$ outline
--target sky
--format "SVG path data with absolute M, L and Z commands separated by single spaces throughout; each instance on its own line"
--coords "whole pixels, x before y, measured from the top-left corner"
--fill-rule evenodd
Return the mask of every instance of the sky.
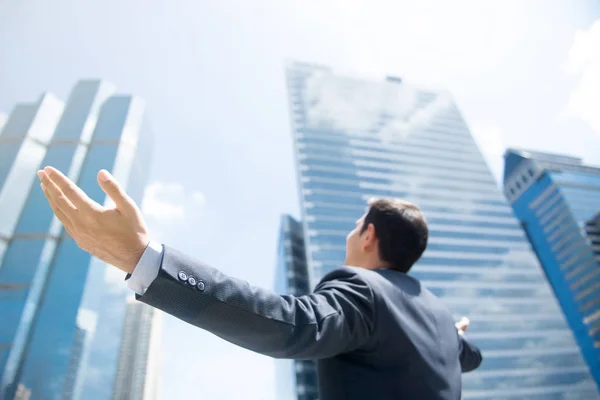
M 132 0 L 76 1 L 8 0 L 0 1 L 0 112 L 10 112 L 15 102 L 36 100 L 43 91 L 50 91 L 64 100 L 78 78 L 103 78 L 115 84 L 120 92 L 136 94 L 146 99 L 148 119 L 156 140 L 148 188 L 142 205 L 153 237 L 254 285 L 272 288 L 279 216 L 283 213 L 299 214 L 284 74 L 285 62 L 296 60 L 331 66 L 335 72 L 376 80 L 392 74 L 414 84 L 446 88 L 456 101 L 497 179 L 501 176 L 503 149 L 513 146 L 582 156 L 589 163 L 600 164 L 600 9 L 598 1 L 531 0 L 483 1 L 442 1 L 258 0 L 180 1 Z M 210 334 L 166 316 L 162 347 L 162 398 L 185 398 L 196 392 L 201 398 L 275 400 L 273 360 L 233 346 Z

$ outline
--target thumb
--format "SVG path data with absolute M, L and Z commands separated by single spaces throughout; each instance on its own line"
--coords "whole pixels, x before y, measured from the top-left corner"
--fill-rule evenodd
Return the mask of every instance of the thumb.
M 115 204 L 120 210 L 126 211 L 136 207 L 133 201 L 120 186 L 112 175 L 108 171 L 103 169 L 99 171 L 98 176 L 98 183 L 102 189 Z

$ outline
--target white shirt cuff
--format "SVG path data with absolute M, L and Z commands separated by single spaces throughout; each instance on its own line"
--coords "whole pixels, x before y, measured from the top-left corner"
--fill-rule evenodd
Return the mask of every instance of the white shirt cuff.
M 147 289 L 157 276 L 161 266 L 163 252 L 163 248 L 162 244 L 152 241 L 150 241 L 129 279 L 127 280 L 129 289 L 130 289 L 139 295 L 143 295 Z

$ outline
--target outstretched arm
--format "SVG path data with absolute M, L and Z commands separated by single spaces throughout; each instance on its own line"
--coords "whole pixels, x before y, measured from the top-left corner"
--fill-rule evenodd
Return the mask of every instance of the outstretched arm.
M 474 345 L 465 339 L 463 335 L 459 335 L 459 348 L 460 354 L 459 356 L 461 367 L 462 372 L 469 372 L 474 370 L 479 367 L 482 361 L 482 355 L 480 350 Z
M 142 296 L 136 296 L 139 300 L 164 311 L 200 328 L 207 330 L 228 341 L 248 349 L 277 358 L 316 359 L 329 357 L 358 348 L 368 340 L 372 332 L 374 308 L 372 293 L 369 287 L 353 268 L 343 267 L 328 274 L 317 286 L 313 294 L 298 297 L 287 295 L 282 296 L 271 291 L 250 286 L 247 282 L 226 275 L 215 269 L 196 261 L 165 245 L 163 258 L 158 275 Z
M 482 361 L 482 355 L 480 350 L 474 345 L 465 339 L 464 334 L 468 327 L 470 322 L 467 317 L 462 317 L 460 321 L 455 324 L 459 335 L 459 356 L 462 372 L 469 372 L 479 367 Z
M 148 287 L 139 291 L 138 299 L 245 348 L 275 357 L 309 359 L 325 358 L 360 347 L 370 338 L 374 322 L 374 301 L 372 291 L 355 269 L 345 267 L 328 274 L 317 287 L 313 294 L 299 297 L 279 295 L 273 292 L 253 287 L 244 281 L 230 277 L 215 269 L 193 260 L 168 247 L 164 247 L 156 277 Z M 52 168 L 46 168 L 38 173 L 45 194 L 53 210 L 80 248 L 129 274 L 133 273 L 149 242 L 149 236 L 139 209 L 106 170 L 98 174 L 98 183 L 115 204 L 112 208 L 103 207 L 92 200 L 60 172 Z

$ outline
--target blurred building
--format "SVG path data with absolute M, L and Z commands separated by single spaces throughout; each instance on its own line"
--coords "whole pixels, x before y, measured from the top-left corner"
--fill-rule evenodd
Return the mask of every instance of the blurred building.
M 598 392 L 558 303 L 518 221 L 497 185 L 462 116 L 450 95 L 443 91 L 413 86 L 394 76 L 381 81 L 370 81 L 337 75 L 325 67 L 293 62 L 286 70 L 298 182 L 309 287 L 313 288 L 321 277 L 344 262 L 346 236 L 366 209 L 369 197 L 399 197 L 418 203 L 428 220 L 430 236 L 428 249 L 411 273 L 449 306 L 457 320 L 464 314 L 472 320 L 468 335 L 484 352 L 484 361 L 477 371 L 463 375 L 463 398 L 468 399 L 542 398 L 597 398 Z
M 121 346 L 113 396 L 113 400 L 153 400 L 158 399 L 160 362 L 160 348 L 162 321 L 162 315 L 160 311 L 136 300 L 133 296 L 127 299 L 127 310 L 121 338 Z
M 504 192 L 521 222 L 542 265 L 595 379 L 600 385 L 600 182 L 600 168 L 584 165 L 579 158 L 509 148 L 505 154 Z
M 290 294 L 298 296 L 310 293 L 306 260 L 302 225 L 292 217 L 284 214 L 281 218 L 278 244 L 275 286 L 276 291 L 281 294 Z M 318 394 L 316 368 L 316 362 L 309 360 L 296 360 L 276 359 L 276 399 L 318 400 Z
M 8 117 L 5 113 L 0 112 L 0 131 L 1 131 Z
M 111 398 L 119 350 L 120 338 L 114 334 L 122 329 L 127 291 L 122 274 L 79 249 L 55 218 L 39 186 L 36 171 L 42 166 L 51 165 L 66 173 L 93 199 L 104 205 L 105 197 L 96 180 L 97 172 L 103 168 L 111 171 L 136 201 L 141 201 L 151 152 L 151 141 L 144 123 L 144 102 L 139 98 L 129 95 L 114 95 L 114 86 L 97 80 L 86 80 L 76 83 L 65 105 L 52 94 L 43 94 L 37 102 L 17 104 L 8 117 L 0 133 L 0 278 L 0 398 L 12 399 L 18 390 L 36 399 L 93 398 Z

